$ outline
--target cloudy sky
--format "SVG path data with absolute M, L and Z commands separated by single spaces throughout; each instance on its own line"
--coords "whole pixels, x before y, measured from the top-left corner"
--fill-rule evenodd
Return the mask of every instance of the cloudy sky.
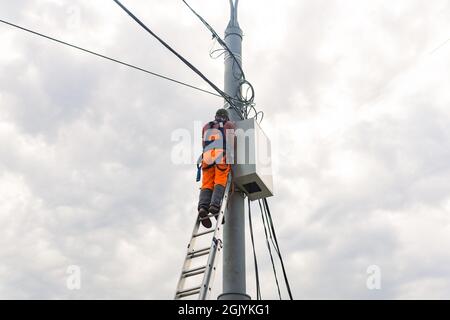
M 450 298 L 450 2 L 446 0 L 369 0 L 286 0 L 282 1 L 240 0 L 239 20 L 244 31 L 244 64 L 247 77 L 256 89 L 256 103 L 266 116 L 262 126 L 274 143 L 274 176 L 276 197 L 269 200 L 295 299 L 379 299 Z M 47 41 L 0 23 L 0 298 L 91 299 L 109 298 L 172 299 L 195 214 L 198 191 L 194 166 L 172 163 L 172 132 L 181 128 L 193 130 L 195 121 L 207 121 L 222 103 L 219 98 L 191 90 Z M 208 89 L 204 83 L 119 10 L 112 0 L 30 0 L 0 1 L 0 18 Z M 179 0 L 127 1 L 123 2 L 218 85 L 223 85 L 223 61 L 210 59 L 207 53 L 212 43 L 210 35 Z M 278 298 L 258 213 L 254 205 L 257 250 L 261 272 L 263 298 Z M 222 34 L 228 20 L 228 0 L 193 0 L 189 1 Z M 374 265 L 381 269 L 381 290 L 367 290 L 367 267 Z M 72 265 L 81 267 L 81 290 L 67 289 L 67 268 Z M 253 265 L 248 249 L 248 293 L 255 297 Z M 215 291 L 220 294 L 221 278 L 218 274 Z

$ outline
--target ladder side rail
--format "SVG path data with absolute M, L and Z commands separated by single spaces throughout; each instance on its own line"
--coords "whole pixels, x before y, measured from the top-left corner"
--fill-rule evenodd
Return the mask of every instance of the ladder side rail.
M 229 196 L 229 192 L 231 187 L 232 181 L 232 177 L 230 172 L 227 181 L 227 183 L 218 217 L 217 218 L 217 223 L 213 238 L 211 245 L 210 255 L 209 255 L 204 277 L 202 283 L 199 296 L 199 300 L 204 300 L 208 299 L 213 283 L 216 270 L 217 261 L 216 257 L 217 253 L 221 251 L 223 243 L 222 242 L 222 238 L 223 228 L 222 223 L 225 211 L 227 207 Z
M 194 249 L 195 243 L 197 239 L 198 238 L 193 235 L 197 234 L 200 226 L 200 221 L 197 216 L 194 226 L 190 241 L 187 247 L 187 251 L 179 279 L 177 287 L 175 294 L 175 300 L 179 299 L 178 298 L 178 294 L 177 293 L 183 290 L 186 279 L 186 277 L 184 277 L 184 272 L 189 269 L 192 263 L 192 259 L 189 259 L 189 255 Z

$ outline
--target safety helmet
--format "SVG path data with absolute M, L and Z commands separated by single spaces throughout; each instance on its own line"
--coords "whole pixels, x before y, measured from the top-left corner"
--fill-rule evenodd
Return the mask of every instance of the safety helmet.
M 218 109 L 215 116 L 216 120 L 229 121 L 229 115 L 227 110 L 223 108 L 219 109 Z

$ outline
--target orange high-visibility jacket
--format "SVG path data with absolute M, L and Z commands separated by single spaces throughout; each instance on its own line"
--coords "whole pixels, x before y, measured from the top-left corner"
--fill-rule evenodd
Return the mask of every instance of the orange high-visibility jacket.
M 211 167 L 217 164 L 228 164 L 232 162 L 227 161 L 227 151 L 234 153 L 234 136 L 235 126 L 233 122 L 229 121 L 225 122 L 213 121 L 208 123 L 203 127 L 202 134 L 203 145 L 202 168 Z M 232 153 L 228 159 L 231 160 L 234 158 Z

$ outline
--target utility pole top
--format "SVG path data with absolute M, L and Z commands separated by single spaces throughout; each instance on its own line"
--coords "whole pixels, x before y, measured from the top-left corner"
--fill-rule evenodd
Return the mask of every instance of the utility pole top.
M 238 6 L 239 0 L 229 0 L 230 4 L 230 19 L 229 26 L 235 27 L 239 27 L 238 18 Z
M 237 35 L 242 38 L 243 34 L 243 33 L 239 25 L 238 18 L 238 6 L 239 0 L 229 0 L 230 6 L 230 19 L 229 23 L 225 32 L 225 38 L 229 35 L 233 34 Z

